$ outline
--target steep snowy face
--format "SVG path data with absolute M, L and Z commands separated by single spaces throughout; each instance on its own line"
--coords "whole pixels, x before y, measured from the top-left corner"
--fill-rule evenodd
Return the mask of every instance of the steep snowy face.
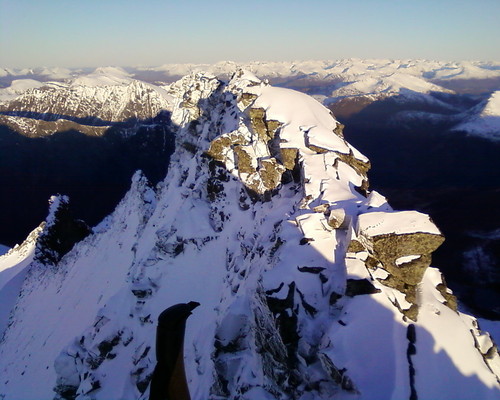
M 3 101 L 0 105 L 0 122 L 10 127 L 23 135 L 32 137 L 49 135 L 53 133 L 72 129 L 76 129 L 90 135 L 102 135 L 109 127 L 120 123 L 135 125 L 153 120 L 161 111 L 169 109 L 170 98 L 163 89 L 157 86 L 132 79 L 122 70 L 104 68 L 87 75 L 81 76 L 67 83 L 51 83 L 37 85 L 33 82 L 27 82 L 13 83 L 10 88 L 4 89 Z M 13 93 L 22 93 L 11 99 Z M 32 89 L 27 89 L 30 84 Z M 20 85 L 24 90 L 20 91 Z
M 115 211 L 59 261 L 51 264 L 39 259 L 23 267 L 25 277 L 0 347 L 1 395 L 6 399 L 58 398 L 69 399 L 147 398 L 155 361 L 154 350 L 155 323 L 159 314 L 170 305 L 192 301 L 201 303 L 187 322 L 185 345 L 186 374 L 193 399 L 308 399 L 495 398 L 498 394 L 499 356 L 488 335 L 480 331 L 474 318 L 457 312 L 455 300 L 436 269 L 428 268 L 431 254 L 444 238 L 426 215 L 414 212 L 394 212 L 383 196 L 369 189 L 367 177 L 369 161 L 342 138 L 342 127 L 324 107 L 308 96 L 294 91 L 270 86 L 249 73 L 238 71 L 228 83 L 206 74 L 191 74 L 168 87 L 172 124 L 178 126 L 176 148 L 165 180 L 153 189 L 139 172 L 133 178 L 132 187 Z M 444 383 L 451 376 L 454 385 Z
M 469 116 L 466 120 L 453 128 L 453 130 L 460 131 L 464 131 L 470 134 L 483 137 L 497 141 L 500 141 L 500 91 L 495 91 L 486 101 L 476 107 L 473 111 L 473 115 Z
M 15 305 L 22 285 L 29 266 L 33 262 L 38 238 L 43 229 L 43 226 L 39 226 L 29 234 L 26 240 L 21 244 L 11 249 L 0 257 L 0 297 L 2 306 L 0 310 L 0 338 L 2 337 L 9 323 L 9 316 L 11 311 Z

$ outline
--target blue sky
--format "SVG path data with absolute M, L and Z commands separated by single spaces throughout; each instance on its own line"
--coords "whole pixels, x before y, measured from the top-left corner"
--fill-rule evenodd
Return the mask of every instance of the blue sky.
M 420 58 L 442 60 L 500 60 L 500 0 L 266 0 L 186 0 L 180 1 L 156 0 L 0 0 L 0 67 L 62 66 L 67 67 L 157 65 L 168 63 L 211 63 L 224 60 L 241 61 L 287 61 L 312 59 L 325 60 L 356 57 L 361 58 Z

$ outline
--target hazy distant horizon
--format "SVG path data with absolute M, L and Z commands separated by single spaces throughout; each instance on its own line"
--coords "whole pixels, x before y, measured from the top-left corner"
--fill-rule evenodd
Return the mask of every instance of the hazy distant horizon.
M 38 65 L 19 67 L 10 67 L 0 64 L 0 69 L 10 70 L 14 72 L 19 72 L 25 70 L 31 70 L 35 71 L 39 70 L 48 69 L 52 70 L 59 69 L 68 70 L 74 72 L 81 71 L 85 73 L 90 73 L 100 68 L 119 68 L 131 73 L 142 70 L 147 71 L 153 71 L 156 69 L 160 70 L 164 67 L 173 66 L 185 67 L 190 66 L 196 67 L 201 66 L 214 66 L 219 64 L 232 63 L 236 65 L 263 64 L 281 64 L 318 63 L 331 63 L 347 60 L 374 61 L 389 61 L 398 62 L 417 61 L 428 62 L 451 63 L 469 63 L 499 64 L 497 68 L 500 68 L 500 56 L 498 60 L 481 60 L 477 59 L 463 60 L 444 60 L 430 59 L 408 58 L 404 59 L 390 58 L 369 58 L 349 57 L 351 58 L 327 59 L 281 60 L 272 61 L 268 60 L 235 61 L 233 60 L 222 60 L 210 63 L 211 62 L 190 63 L 192 62 L 180 63 L 171 62 L 153 65 L 110 65 L 76 66 L 69 67 L 57 65 Z
M 268 62 L 305 60 L 374 59 L 423 59 L 441 61 L 500 61 L 500 25 L 497 21 L 500 14 L 500 0 L 452 0 L 405 2 L 398 0 L 360 0 L 353 2 L 331 0 L 243 1 L 213 0 L 209 2 L 198 0 L 185 1 L 151 0 L 141 2 L 130 0 L 83 1 L 43 0 L 0 0 L 0 66 L 8 68 L 35 68 L 41 66 L 75 68 L 92 68 L 111 65 L 124 67 L 159 66 L 166 64 L 211 64 L 228 60 L 238 63 L 245 63 L 257 60 Z

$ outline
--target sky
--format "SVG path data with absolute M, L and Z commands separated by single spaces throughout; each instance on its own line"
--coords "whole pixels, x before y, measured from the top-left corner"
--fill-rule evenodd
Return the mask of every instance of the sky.
M 403 59 L 413 58 L 454 61 L 465 60 L 500 61 L 500 0 L 216 0 L 0 0 L 0 66 L 14 68 L 49 66 L 71 67 L 122 66 L 152 66 L 175 63 L 214 63 L 220 61 L 269 61 L 332 60 L 346 58 L 380 58 Z

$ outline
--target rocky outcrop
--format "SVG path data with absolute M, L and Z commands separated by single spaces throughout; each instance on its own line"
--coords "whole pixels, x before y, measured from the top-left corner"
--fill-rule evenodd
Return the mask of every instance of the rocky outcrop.
M 440 232 L 427 215 L 412 211 L 403 212 L 374 212 L 360 215 L 358 221 L 358 233 L 359 243 L 363 249 L 368 251 L 370 255 L 366 262 L 367 268 L 374 270 L 380 268 L 386 271 L 388 275 L 383 279 L 379 279 L 383 284 L 404 293 L 406 301 L 411 302 L 411 307 L 401 310 L 409 319 L 416 320 L 418 313 L 418 305 L 416 293 L 417 286 L 421 282 L 426 269 L 431 264 L 431 253 L 437 249 L 443 242 L 444 238 Z M 353 247 L 360 246 L 353 243 Z
M 90 234 L 91 230 L 84 221 L 80 220 L 74 218 L 70 210 L 68 196 L 51 196 L 50 203 L 49 214 L 46 220 L 37 242 L 35 254 L 35 259 L 39 261 L 43 264 L 56 265 L 66 253 L 70 251 L 76 243 L 80 241 Z
M 245 107 L 245 125 L 241 126 L 237 130 L 220 136 L 212 141 L 206 154 L 213 159 L 220 162 L 230 169 L 232 166 L 252 197 L 256 199 L 264 199 L 266 194 L 276 189 L 283 181 L 285 172 L 296 169 L 298 149 L 288 148 L 282 150 L 279 146 L 279 133 L 282 123 L 268 118 L 264 109 L 250 107 L 252 96 L 244 92 L 239 99 L 239 107 Z

